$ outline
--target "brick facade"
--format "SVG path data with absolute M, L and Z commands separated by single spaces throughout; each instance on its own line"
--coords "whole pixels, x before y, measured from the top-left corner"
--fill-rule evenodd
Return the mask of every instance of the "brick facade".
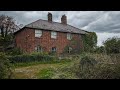
M 72 46 L 73 49 L 76 50 L 74 49 L 81 51 L 83 45 L 82 43 L 81 34 L 72 34 L 72 40 L 68 40 L 67 37 L 67 33 L 63 32 L 57 32 L 57 39 L 55 39 L 51 38 L 51 31 L 47 30 L 42 30 L 42 32 L 43 32 L 41 37 L 40 38 L 36 38 L 35 35 L 35 29 L 27 28 L 22 28 L 24 29 L 18 32 L 20 33 L 16 33 L 15 36 L 16 42 L 16 46 L 21 49 L 25 52 L 30 53 L 35 51 L 35 46 L 40 45 L 43 49 L 44 52 L 50 52 L 52 47 L 56 47 L 57 49 L 57 54 L 60 54 L 64 52 L 66 46 Z

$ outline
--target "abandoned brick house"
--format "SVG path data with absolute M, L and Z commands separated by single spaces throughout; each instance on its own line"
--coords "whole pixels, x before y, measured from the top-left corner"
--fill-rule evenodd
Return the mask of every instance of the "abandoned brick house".
M 68 53 L 80 51 L 83 47 L 82 39 L 81 36 L 87 33 L 85 32 L 87 31 L 82 30 L 67 24 L 67 16 L 63 15 L 61 18 L 61 23 L 55 22 L 52 21 L 52 14 L 50 13 L 48 13 L 48 20 L 42 20 L 40 19 L 25 26 L 23 28 L 16 32 L 15 33 L 16 46 L 21 49 L 25 52 L 29 53 L 34 52 L 56 52 L 57 54 L 61 54 L 65 52 Z

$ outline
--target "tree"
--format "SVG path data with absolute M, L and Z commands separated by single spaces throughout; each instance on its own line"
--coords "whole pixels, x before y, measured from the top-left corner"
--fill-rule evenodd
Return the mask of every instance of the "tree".
M 103 42 L 105 49 L 108 54 L 111 53 L 120 53 L 120 38 L 114 37 L 113 38 L 109 38 L 104 42 Z
M 98 46 L 96 47 L 94 52 L 97 53 L 105 53 L 105 50 L 104 46 Z
M 1 15 L 0 18 L 0 47 L 1 51 L 6 51 L 6 49 L 11 45 L 12 46 L 14 46 L 10 44 L 13 44 L 14 37 L 13 33 L 19 29 L 19 27 L 20 26 L 16 25 L 15 20 L 11 17 L 3 15 Z
M 0 53 L 0 79 L 10 79 L 13 73 L 12 72 L 11 65 L 9 61 L 4 53 Z
M 83 44 L 84 47 L 84 51 L 87 52 L 93 52 L 97 45 L 97 36 L 95 32 L 90 32 L 86 34 L 85 34 L 82 39 L 83 41 L 84 46 Z
M 16 25 L 15 20 L 11 17 L 3 15 L 1 15 L 0 18 L 0 28 L 2 37 L 6 37 L 9 33 L 13 33 L 17 30 L 20 28 L 18 27 L 20 26 Z

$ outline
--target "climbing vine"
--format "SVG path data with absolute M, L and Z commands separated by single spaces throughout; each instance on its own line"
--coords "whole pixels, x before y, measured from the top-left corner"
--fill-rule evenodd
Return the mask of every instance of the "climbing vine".
M 70 45 L 67 45 L 64 49 L 63 54 L 79 54 L 81 52 L 80 43 L 78 43 L 78 40 L 77 40 L 73 38 L 72 38 L 69 44 Z M 70 51 L 69 53 L 69 48 L 72 48 Z
M 90 32 L 82 36 L 83 44 L 85 45 L 83 45 L 85 53 L 86 52 L 93 52 L 95 48 L 97 45 L 97 36 L 95 32 Z

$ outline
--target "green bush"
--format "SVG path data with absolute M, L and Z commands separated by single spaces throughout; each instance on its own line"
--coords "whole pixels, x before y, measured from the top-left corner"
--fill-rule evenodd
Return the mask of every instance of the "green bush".
M 94 69 L 93 73 L 94 71 L 94 78 L 97 79 L 120 79 L 120 66 L 117 64 L 112 65 L 108 64 L 103 64 L 98 66 Z
M 9 61 L 4 53 L 0 53 L 0 79 L 8 79 L 9 78 L 10 79 L 12 74 L 11 65 Z
M 97 65 L 97 61 L 93 58 L 89 56 L 83 56 L 85 57 L 81 58 L 80 63 L 80 68 L 82 68 L 80 69 L 87 68 L 95 66 L 96 63 Z
M 94 53 L 99 53 L 97 54 L 104 53 L 105 53 L 105 47 L 103 46 L 97 46 L 94 51 Z
M 57 54 L 56 52 L 49 52 L 49 55 L 54 56 L 58 55 Z
M 82 35 L 82 38 L 84 49 L 85 52 L 93 52 L 95 48 L 97 45 L 97 36 L 95 32 L 90 32 L 84 35 Z
M 49 53 L 47 52 L 35 52 L 31 53 L 31 55 L 49 55 Z
M 16 48 L 12 49 L 6 52 L 7 55 L 19 55 L 23 54 L 23 51 L 19 48 Z
M 120 79 L 120 64 L 119 66 L 120 63 L 106 63 L 108 64 L 104 63 L 100 63 L 98 62 L 97 64 L 94 58 L 87 56 L 86 56 L 82 58 L 79 64 L 79 67 L 77 71 L 76 70 L 76 75 L 81 79 Z
M 107 53 L 109 54 L 110 53 L 120 53 L 120 38 L 114 37 L 112 38 L 108 38 L 104 43 L 105 48 Z
M 57 58 L 56 57 L 48 55 L 43 54 L 45 55 L 39 53 L 36 53 L 32 54 L 26 54 L 13 56 L 8 57 L 12 63 L 22 63 L 27 62 L 25 63 L 30 62 L 38 62 L 41 61 L 39 62 L 53 61 Z

